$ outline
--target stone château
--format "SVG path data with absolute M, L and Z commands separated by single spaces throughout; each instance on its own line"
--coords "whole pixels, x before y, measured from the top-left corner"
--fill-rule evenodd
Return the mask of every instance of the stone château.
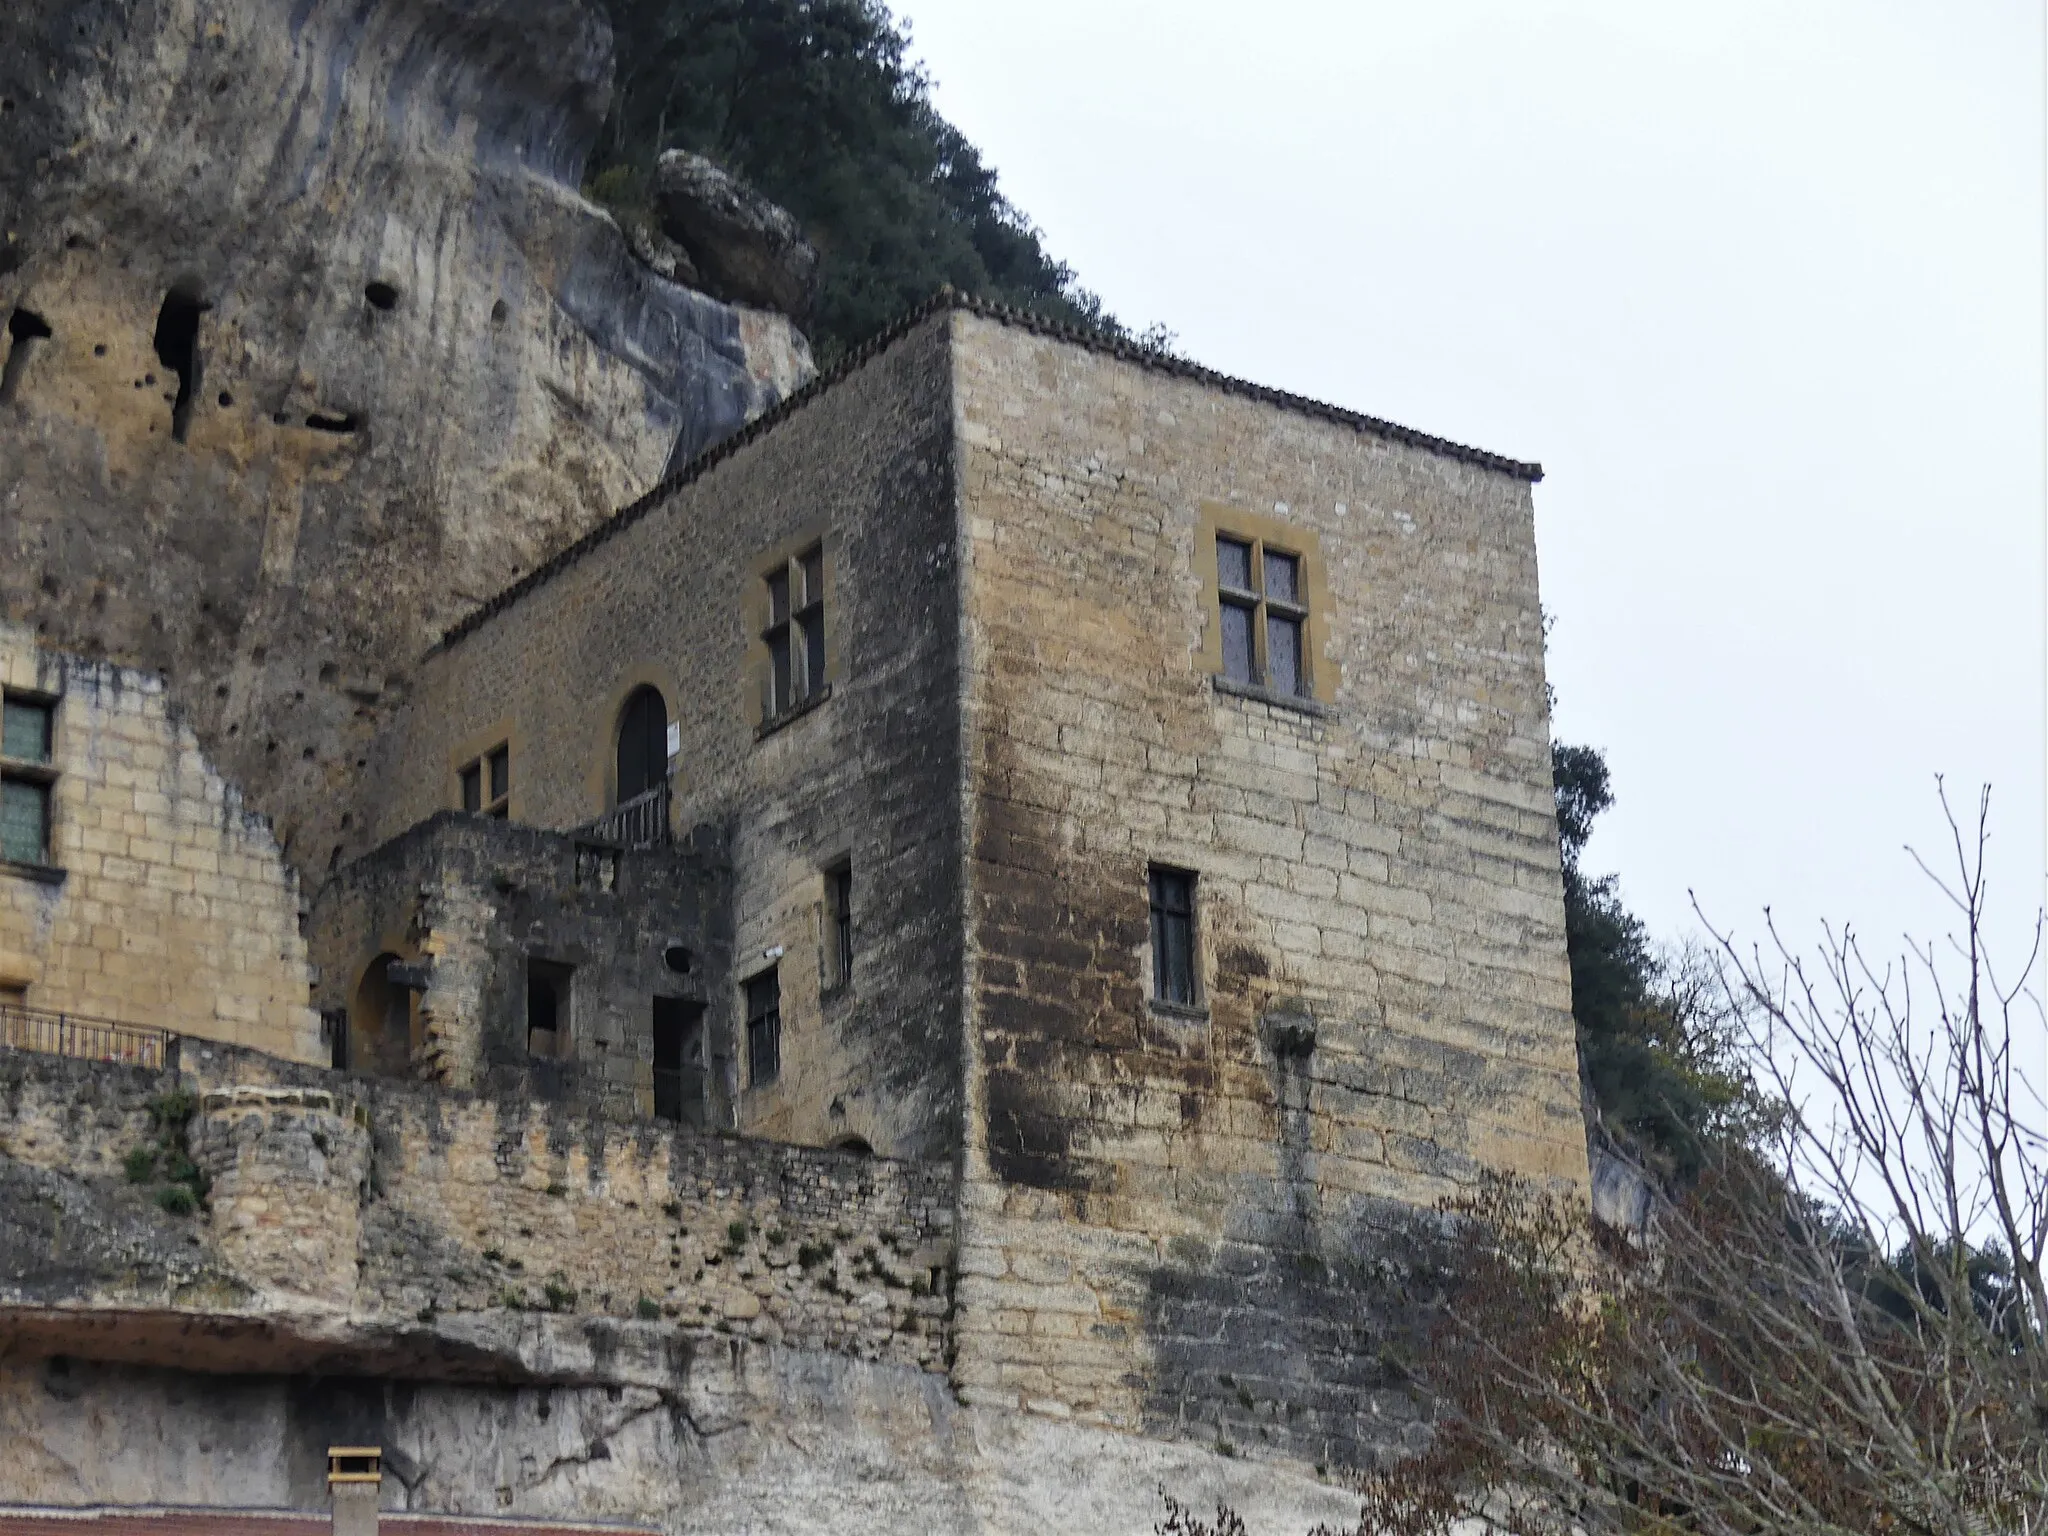
M 230 1441 L 266 1377 L 292 1401 L 284 1466 L 213 1481 L 214 1503 L 303 1504 L 288 1465 L 337 1437 L 390 1446 L 421 1509 L 668 1516 L 654 1442 L 545 1495 L 515 1405 L 551 1384 L 690 1402 L 716 1343 L 778 1363 L 838 1357 L 937 1383 L 960 1411 L 1248 1453 L 1303 1468 L 1359 1467 L 1416 1441 L 1397 1350 L 1413 1311 L 1401 1270 L 1403 1221 L 1491 1169 L 1581 1189 L 1587 1177 L 1564 951 L 1530 495 L 1537 469 L 946 295 L 705 454 L 448 630 L 343 793 L 362 845 L 304 893 L 261 820 L 207 763 L 158 680 L 4 635 L 9 848 L 0 875 L 0 1011 L 23 1046 L 75 1014 L 132 1022 L 88 1042 L 117 1065 L 1 1051 L 0 1199 L 47 1210 L 0 1243 L 12 1428 L 52 1361 L 97 1362 L 101 1424 L 38 1430 L 108 1459 L 155 1393 L 200 1394 L 191 1432 Z M 0 1497 L 178 1500 L 161 1477 L 0 1471 Z M 117 1176 L 135 1147 L 202 1170 L 209 1199 L 189 1218 L 150 1209 Z

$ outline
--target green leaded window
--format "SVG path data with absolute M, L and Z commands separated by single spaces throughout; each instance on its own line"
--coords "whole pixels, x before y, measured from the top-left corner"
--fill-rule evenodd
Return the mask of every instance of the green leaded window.
M 52 706 L 46 703 L 7 697 L 4 704 L 4 724 L 0 724 L 0 756 L 23 762 L 46 763 L 50 760 Z
M 53 704 L 46 700 L 6 696 L 0 719 L 0 757 L 7 769 L 0 777 L 0 862 L 41 866 L 49 863 L 51 780 Z
M 0 861 L 31 865 L 47 864 L 48 809 L 50 790 L 48 785 L 30 780 L 8 778 L 0 781 Z

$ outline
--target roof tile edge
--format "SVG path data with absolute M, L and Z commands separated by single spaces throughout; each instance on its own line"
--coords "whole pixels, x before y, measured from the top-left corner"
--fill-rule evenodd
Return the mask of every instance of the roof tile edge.
M 446 630 L 428 655 L 452 647 L 496 615 L 621 531 L 877 357 L 938 312 L 961 311 L 1197 383 L 1219 391 L 1327 421 L 1532 483 L 1544 478 L 1541 464 L 1516 460 L 1411 429 L 1393 422 L 1244 380 L 1171 355 L 943 287 L 938 292 L 847 353 L 829 369 L 721 441 L 489 599 Z

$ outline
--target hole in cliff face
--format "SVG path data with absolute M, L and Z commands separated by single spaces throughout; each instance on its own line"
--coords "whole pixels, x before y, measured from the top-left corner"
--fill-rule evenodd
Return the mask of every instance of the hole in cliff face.
M 399 298 L 399 291 L 395 286 L 380 280 L 374 280 L 367 284 L 364 291 L 367 302 L 375 309 L 388 312 L 394 308 Z
M 196 279 L 180 278 L 167 293 L 160 309 L 154 337 L 154 348 L 160 362 L 178 376 L 179 387 L 172 405 L 172 436 L 178 443 L 186 442 L 193 408 L 203 371 L 199 334 L 201 316 L 211 306 L 203 299 Z
M 508 319 L 509 313 L 508 307 L 502 299 L 494 302 L 491 312 L 491 319 L 494 324 L 502 324 Z
M 234 399 L 232 393 L 227 391 L 221 391 L 217 397 L 219 405 L 223 408 L 233 407 Z
M 9 342 L 4 368 L 0 368 L 0 404 L 10 403 L 15 397 L 36 342 L 49 339 L 53 333 L 41 316 L 22 307 L 16 307 L 11 313 L 7 326 Z
M 344 435 L 353 433 L 358 430 L 358 420 L 352 413 L 331 413 L 315 411 L 305 418 L 305 426 L 313 430 Z

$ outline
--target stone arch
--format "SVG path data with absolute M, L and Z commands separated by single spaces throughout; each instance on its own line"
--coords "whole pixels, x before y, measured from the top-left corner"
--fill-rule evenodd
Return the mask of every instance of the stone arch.
M 417 994 L 391 979 L 390 967 L 403 962 L 401 956 L 385 950 L 365 965 L 349 1001 L 347 1059 L 355 1069 L 383 1076 L 410 1077 L 421 1028 Z

